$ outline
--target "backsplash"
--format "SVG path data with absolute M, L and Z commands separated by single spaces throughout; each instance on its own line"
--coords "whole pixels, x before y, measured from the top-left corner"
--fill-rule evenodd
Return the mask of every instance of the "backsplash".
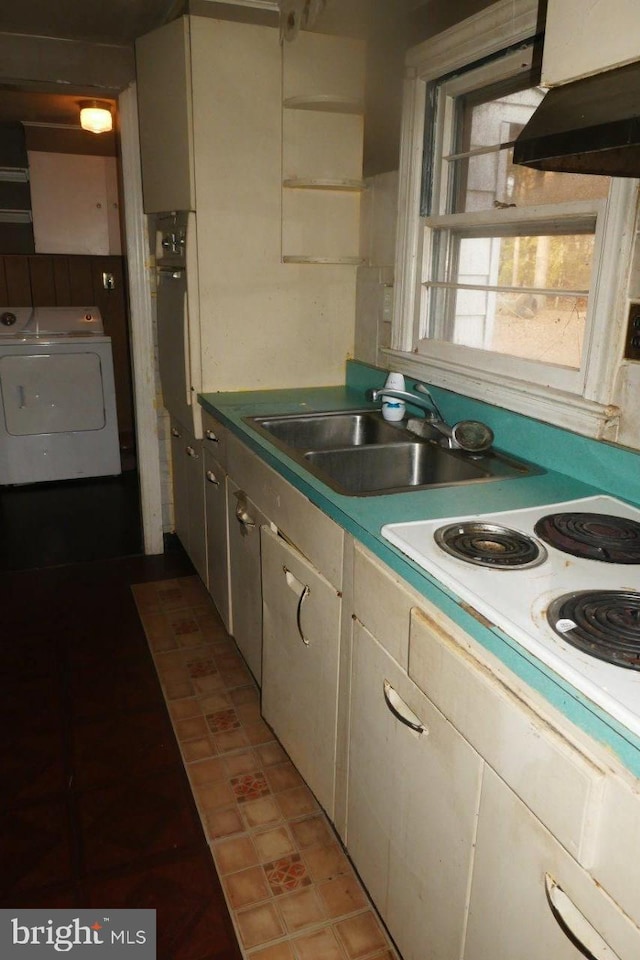
M 474 419 L 487 423 L 495 433 L 495 447 L 593 486 L 597 489 L 640 504 L 640 452 L 617 444 L 594 440 L 499 407 L 430 385 L 431 391 L 445 418 L 451 423 L 466 419 Z M 347 361 L 346 385 L 364 394 L 368 388 L 384 386 L 388 370 L 356 361 Z M 408 388 L 412 381 L 408 378 Z

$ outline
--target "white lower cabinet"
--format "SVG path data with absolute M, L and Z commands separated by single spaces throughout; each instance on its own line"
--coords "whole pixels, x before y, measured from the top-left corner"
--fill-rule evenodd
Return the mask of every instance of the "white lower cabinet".
M 611 758 L 455 624 L 361 545 L 345 544 L 344 531 L 232 435 L 213 438 L 227 460 L 205 459 L 217 482 L 209 481 L 198 445 L 177 426 L 174 437 L 174 483 L 176 491 L 176 528 L 198 571 L 206 558 L 202 499 L 206 488 L 208 540 L 220 543 L 220 565 L 209 562 L 210 591 L 224 610 L 224 524 L 228 543 L 230 622 L 235 640 L 262 689 L 262 713 L 339 832 L 372 899 L 405 960 L 638 960 L 640 953 L 637 838 L 638 790 L 613 774 Z M 227 470 L 225 521 L 218 474 Z
M 607 781 L 600 824 L 597 849 L 591 871 L 593 875 L 607 890 L 621 907 L 640 926 L 640 828 L 640 785 L 637 781 L 625 782 L 620 777 L 609 777 Z M 636 955 L 640 957 L 640 945 Z
M 197 440 L 190 431 L 174 419 L 171 424 L 174 514 L 174 529 L 202 581 L 207 584 L 207 548 L 205 514 L 204 469 L 204 461 L 201 441 Z
M 483 765 L 482 760 L 357 619 L 354 623 L 351 694 L 347 832 L 347 847 L 355 865 L 405 960 L 451 960 L 461 955 Z
M 263 634 L 262 713 L 301 774 L 329 816 L 333 818 L 335 782 L 341 595 L 302 554 L 271 530 L 263 526 L 261 533 L 262 548 Z
M 227 478 L 227 502 L 230 599 L 231 609 L 231 632 L 256 681 L 260 686 L 262 671 L 262 606 L 260 532 L 261 525 L 267 523 L 267 519 L 245 493 L 231 478 Z
M 483 783 L 464 960 L 579 960 L 585 956 L 597 960 L 636 960 L 640 955 L 639 931 L 589 875 L 563 848 L 531 812 L 493 771 L 487 766 Z
M 226 474 L 220 463 L 205 448 L 204 457 L 205 479 L 204 483 L 207 545 L 207 581 L 209 593 L 227 630 L 231 632 L 229 591 L 228 550 L 227 519 Z

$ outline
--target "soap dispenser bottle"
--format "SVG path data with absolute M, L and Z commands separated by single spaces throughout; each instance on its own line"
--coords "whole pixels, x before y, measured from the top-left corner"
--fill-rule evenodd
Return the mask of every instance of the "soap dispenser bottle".
M 404 418 L 406 409 L 404 400 L 382 394 L 382 414 L 384 419 L 388 421 L 400 421 Z M 405 383 L 403 374 L 390 372 L 384 386 L 394 390 L 405 390 Z

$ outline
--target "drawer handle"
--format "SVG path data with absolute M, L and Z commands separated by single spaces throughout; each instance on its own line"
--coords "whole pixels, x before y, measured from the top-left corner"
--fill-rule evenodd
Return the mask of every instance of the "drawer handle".
M 215 442 L 219 442 L 219 439 L 212 430 L 208 429 L 207 431 L 206 429 L 206 438 L 210 441 Z
M 427 732 L 425 727 L 419 719 L 399 696 L 387 679 L 383 680 L 383 692 L 386 703 L 392 714 L 401 722 L 416 732 L 421 734 Z
M 287 585 L 296 592 L 302 587 L 297 605 L 296 614 L 296 622 L 299 635 L 305 645 L 309 647 L 310 641 L 304 635 L 301 622 L 302 607 L 303 603 L 310 594 L 310 587 L 301 583 L 287 567 L 283 565 L 283 570 L 285 574 Z
M 206 477 L 207 481 L 219 487 L 219 482 L 215 475 L 213 471 L 207 469 L 206 473 Z
M 244 528 L 242 532 L 246 534 L 257 524 L 247 509 L 247 502 L 245 498 L 245 494 L 240 490 L 237 490 L 235 496 L 237 501 L 236 508 L 236 519 Z
M 545 890 L 550 909 L 556 921 L 564 933 L 577 949 L 589 960 L 619 960 L 618 956 L 608 945 L 556 882 L 549 874 L 545 874 Z

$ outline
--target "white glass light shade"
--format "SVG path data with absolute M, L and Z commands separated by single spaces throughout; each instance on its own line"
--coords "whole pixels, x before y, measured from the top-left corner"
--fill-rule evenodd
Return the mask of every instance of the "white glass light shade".
M 113 126 L 112 114 L 108 105 L 94 101 L 89 101 L 80 103 L 80 125 L 84 129 L 94 133 L 101 133 L 111 131 Z

